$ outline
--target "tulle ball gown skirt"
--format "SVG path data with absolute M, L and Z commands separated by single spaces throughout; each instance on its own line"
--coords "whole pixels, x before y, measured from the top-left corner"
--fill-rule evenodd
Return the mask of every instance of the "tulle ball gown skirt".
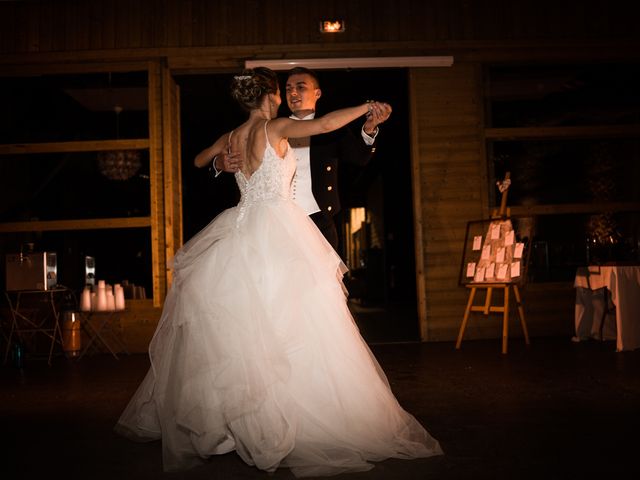
M 174 281 L 166 299 L 161 318 L 149 348 L 151 367 L 115 426 L 118 432 L 138 441 L 162 440 L 163 468 L 167 471 L 186 469 L 201 463 L 203 459 L 235 450 L 246 463 L 267 471 L 288 466 L 297 477 L 331 475 L 349 471 L 364 471 L 373 467 L 374 462 L 389 458 L 416 458 L 442 454 L 440 444 L 395 399 L 384 373 L 361 336 L 347 307 L 342 278 L 345 266 L 308 217 L 291 201 L 275 200 L 243 212 L 238 206 L 223 212 L 180 250 L 174 260 Z

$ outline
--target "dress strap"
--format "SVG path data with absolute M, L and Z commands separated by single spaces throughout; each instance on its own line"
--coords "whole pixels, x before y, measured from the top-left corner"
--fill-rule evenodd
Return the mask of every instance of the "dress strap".
M 264 124 L 265 142 L 265 149 L 269 147 L 270 147 L 275 151 L 274 147 L 271 144 L 268 137 L 267 128 L 267 124 L 268 124 L 270 120 L 266 120 Z

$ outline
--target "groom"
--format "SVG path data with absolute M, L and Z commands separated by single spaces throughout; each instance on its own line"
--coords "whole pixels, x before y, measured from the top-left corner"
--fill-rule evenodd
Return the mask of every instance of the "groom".
M 347 126 L 328 134 L 288 140 L 297 159 L 297 167 L 292 186 L 293 198 L 305 211 L 315 223 L 334 249 L 338 249 L 338 236 L 334 218 L 341 210 L 338 188 L 338 167 L 340 162 L 346 162 L 360 166 L 367 165 L 375 151 L 375 140 L 378 133 L 378 125 L 387 120 L 391 113 L 391 107 L 386 104 L 374 108 L 362 127 L 359 138 Z M 292 113 L 290 118 L 304 120 L 315 118 L 316 103 L 322 94 L 316 73 L 304 67 L 295 67 L 288 72 L 285 94 L 288 106 Z M 213 159 L 212 169 L 217 177 L 222 171 L 236 172 L 242 160 L 233 154 L 224 154 Z

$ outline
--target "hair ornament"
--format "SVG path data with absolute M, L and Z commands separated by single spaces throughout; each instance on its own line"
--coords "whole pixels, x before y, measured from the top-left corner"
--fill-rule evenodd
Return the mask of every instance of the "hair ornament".
M 233 79 L 240 81 L 247 80 L 253 77 L 250 75 L 237 75 L 233 77 L 235 78 Z

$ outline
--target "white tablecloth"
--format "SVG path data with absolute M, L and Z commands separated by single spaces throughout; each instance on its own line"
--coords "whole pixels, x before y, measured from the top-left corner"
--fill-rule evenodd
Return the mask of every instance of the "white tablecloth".
M 615 309 L 615 314 L 608 316 L 603 329 L 603 335 L 605 339 L 615 334 L 617 351 L 633 350 L 640 347 L 640 266 L 591 266 L 577 269 L 574 285 L 576 289 L 576 306 L 575 310 L 576 338 L 581 339 L 592 336 L 599 331 L 604 312 L 604 288 L 607 289 L 608 296 Z M 615 318 L 615 329 L 613 322 Z

